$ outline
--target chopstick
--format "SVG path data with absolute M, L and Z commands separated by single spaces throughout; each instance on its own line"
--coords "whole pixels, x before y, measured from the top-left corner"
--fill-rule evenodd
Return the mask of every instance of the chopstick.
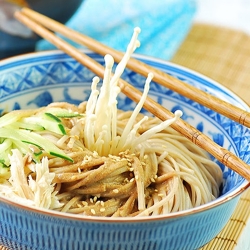
M 207 151 L 223 164 L 229 168 L 236 172 L 249 181 L 250 181 L 250 167 L 243 161 L 231 152 L 215 143 L 210 138 L 193 127 L 181 119 L 179 119 L 171 125 L 173 128 L 201 148 Z M 72 57 L 100 77 L 103 78 L 104 74 L 104 67 L 96 61 L 66 42 L 61 38 L 57 37 L 54 33 L 41 25 L 40 23 L 36 22 L 36 16 L 34 12 L 25 8 L 15 12 L 15 17 L 21 22 L 45 39 Z M 144 104 L 144 108 L 151 113 L 162 120 L 166 120 L 172 118 L 174 114 L 149 97 L 148 96 Z M 119 79 L 119 86 L 122 92 L 132 100 L 138 103 L 141 98 L 142 93 L 137 89 L 122 79 Z M 31 12 L 33 13 L 32 17 L 28 16 Z
M 215 111 L 247 127 L 250 127 L 250 113 L 244 110 L 218 98 L 212 95 L 182 81 L 172 76 L 140 61 L 131 57 L 126 67 L 146 77 L 150 71 L 154 74 L 154 81 L 170 89 Z M 32 10 L 28 8 L 23 8 L 22 13 L 32 18 L 54 32 L 57 32 L 77 43 L 81 44 L 87 47 L 91 50 L 95 52 L 104 56 L 107 54 L 113 55 L 112 56 L 117 63 L 122 59 L 123 53 L 113 49 L 87 36 L 69 28 L 62 24 L 58 22 Z

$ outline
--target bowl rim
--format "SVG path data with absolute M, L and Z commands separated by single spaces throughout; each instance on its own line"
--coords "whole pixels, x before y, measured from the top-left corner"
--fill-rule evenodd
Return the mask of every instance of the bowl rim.
M 107 217 L 89 216 L 65 213 L 47 209 L 35 207 L 29 207 L 23 204 L 15 202 L 8 198 L 0 195 L 0 202 L 10 205 L 18 209 L 25 210 L 29 212 L 38 213 L 47 216 L 51 216 L 63 219 L 67 219 L 88 222 L 116 223 L 123 222 L 131 223 L 140 222 L 146 222 L 180 218 L 186 216 L 204 212 L 218 206 L 222 205 L 227 202 L 241 195 L 244 191 L 250 187 L 250 182 L 244 180 L 242 184 L 230 193 L 225 194 L 210 202 L 197 207 L 185 210 L 162 215 L 153 216 L 131 217 Z M 132 56 L 139 60 L 154 62 L 157 65 L 166 65 L 172 69 L 176 69 L 182 71 L 184 71 L 190 75 L 197 77 L 204 80 L 221 89 L 235 98 L 239 104 L 243 106 L 245 110 L 250 111 L 250 108 L 247 103 L 231 90 L 214 80 L 196 71 L 169 61 L 145 55 L 134 53 Z M 21 60 L 38 59 L 39 57 L 54 56 L 67 56 L 67 54 L 62 51 L 58 50 L 51 50 L 47 51 L 40 51 L 19 55 L 4 59 L 0 61 L 0 72 L 3 70 L 1 66 L 7 65 L 13 63 L 17 63 L 23 61 Z M 96 53 L 88 49 L 81 49 L 81 51 L 85 53 L 98 55 Z M 54 59 L 57 60 L 58 58 Z

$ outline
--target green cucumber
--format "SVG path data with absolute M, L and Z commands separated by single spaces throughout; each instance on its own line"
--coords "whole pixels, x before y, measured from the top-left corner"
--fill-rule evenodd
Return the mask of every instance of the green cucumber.
M 17 128 L 25 129 L 33 131 L 44 131 L 45 129 L 42 125 L 35 123 L 30 123 L 19 121 L 14 122 L 13 124 L 9 125 L 14 128 L 19 129 Z
M 60 124 L 59 122 L 58 127 L 63 135 L 66 135 L 67 134 L 64 126 L 62 125 L 64 124 Z
M 53 121 L 60 123 L 61 121 L 58 117 L 51 113 L 49 113 L 45 112 L 44 114 L 45 118 L 48 118 L 52 120 Z
M 9 168 L 11 166 L 7 166 L 5 163 L 5 160 L 1 159 L 0 162 L 0 168 Z
M 3 127 L 12 124 L 14 122 L 18 121 L 20 118 L 33 115 L 36 111 L 37 110 L 14 110 L 16 111 L 12 111 L 0 117 L 0 127 Z
M 20 129 L 19 130 L 3 127 L 5 128 L 0 128 L 0 137 L 12 139 L 15 144 L 15 141 L 22 141 L 23 143 L 27 143 L 35 145 L 40 148 L 47 152 L 51 155 L 59 157 L 67 160 L 71 162 L 73 162 L 72 158 L 68 157 L 64 152 L 57 147 L 51 142 L 47 139 L 36 133 L 28 130 Z
M 6 139 L 6 137 L 0 144 L 0 152 L 3 152 L 10 148 L 12 145 L 12 141 L 10 139 Z
M 49 111 L 49 113 L 53 115 L 58 118 L 67 118 L 80 117 L 85 115 L 83 114 L 81 114 L 77 112 L 71 111 L 66 109 L 58 108 L 50 108 Z
M 21 119 L 21 122 L 29 124 L 42 125 L 45 129 L 46 130 L 54 132 L 58 134 L 65 135 L 66 135 L 66 132 L 64 127 L 62 123 L 59 123 L 51 120 L 45 119 L 41 118 L 43 117 L 36 116 L 32 116 L 30 117 L 26 117 Z

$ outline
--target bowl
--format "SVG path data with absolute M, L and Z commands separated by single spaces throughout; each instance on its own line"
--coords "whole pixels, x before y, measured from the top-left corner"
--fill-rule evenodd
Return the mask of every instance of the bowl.
M 138 250 L 183 249 L 198 249 L 213 239 L 225 226 L 235 209 L 241 194 L 249 187 L 249 183 L 243 178 L 218 162 L 223 172 L 223 185 L 220 196 L 213 201 L 198 207 L 164 215 L 141 217 L 111 218 L 77 215 L 42 209 L 18 203 L 0 195 L 0 212 L 1 216 L 0 233 L 0 244 L 13 249 L 79 249 L 134 249 Z M 90 84 L 95 74 L 61 51 L 50 51 L 48 52 L 38 52 L 6 59 L 0 62 L 0 108 L 2 113 L 17 109 L 28 109 L 41 107 L 57 101 L 65 101 L 75 104 L 87 99 L 90 92 Z M 172 111 L 180 108 L 183 112 L 183 119 L 210 137 L 220 145 L 231 151 L 247 163 L 250 163 L 249 145 L 250 135 L 249 129 L 193 101 L 157 84 L 152 81 L 149 95 L 167 108 Z M 249 112 L 249 107 L 236 95 L 218 83 L 202 75 L 181 66 L 150 57 L 134 54 L 136 58 L 184 81 L 231 103 Z M 145 79 L 127 68 L 123 74 L 123 78 L 139 89 L 143 90 Z M 135 104 L 126 97 L 121 94 L 118 105 L 124 110 L 134 110 Z M 103 57 L 84 49 L 85 53 L 100 63 L 104 63 Z
M 26 0 L 29 7 L 38 12 L 58 21 L 62 23 L 66 23 L 70 19 L 80 6 L 84 0 L 73 0 L 69 2 L 58 0 Z M 13 56 L 26 53 L 35 51 L 36 45 L 39 40 L 42 38 L 34 33 L 32 35 L 26 36 L 19 34 L 13 34 L 4 30 L 0 30 L 0 59 L 2 59 Z M 12 28 L 14 31 L 17 26 L 13 25 L 14 20 L 6 20 L 6 25 L 12 26 Z M 6 6 L 6 11 L 8 10 L 8 6 Z M 20 28 L 16 30 L 19 32 Z

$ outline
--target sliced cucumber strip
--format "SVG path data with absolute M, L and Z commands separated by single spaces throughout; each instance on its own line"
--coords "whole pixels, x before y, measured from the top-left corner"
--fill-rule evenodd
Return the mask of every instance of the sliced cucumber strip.
M 44 113 L 44 115 L 45 117 L 50 119 L 56 122 L 61 122 L 61 121 L 58 117 L 51 113 L 46 113 L 48 112 Z
M 19 121 L 17 121 L 12 124 L 10 126 L 17 129 L 19 128 L 24 129 L 35 131 L 43 131 L 46 129 L 43 126 L 35 123 L 33 124 L 34 123 L 30 123 Z
M 58 134 L 65 135 L 66 133 L 65 129 L 62 123 L 59 123 L 51 120 L 45 119 L 44 119 L 41 117 L 36 116 L 32 116 L 30 117 L 26 117 L 21 119 L 21 122 L 29 124 L 42 125 L 45 129 L 46 130 L 54 132 Z
M 12 111 L 0 117 L 0 127 L 3 127 L 12 124 L 14 122 L 18 121 L 20 118 L 33 115 L 37 110 L 14 110 L 16 111 Z
M 55 116 L 59 118 L 70 118 L 82 116 L 86 116 L 83 114 L 81 114 L 77 112 L 71 111 L 66 109 L 58 108 L 50 108 L 49 111 L 49 113 L 54 115 Z
M 5 128 L 0 128 L 0 137 L 12 139 L 14 141 L 23 141 L 21 142 L 32 144 L 37 146 L 38 147 L 43 149 L 51 155 L 60 157 L 61 158 L 65 159 L 71 162 L 73 162 L 73 160 L 69 157 L 61 150 L 48 140 L 40 135 L 28 130 L 21 129 L 17 130 L 10 128 L 3 127 Z

